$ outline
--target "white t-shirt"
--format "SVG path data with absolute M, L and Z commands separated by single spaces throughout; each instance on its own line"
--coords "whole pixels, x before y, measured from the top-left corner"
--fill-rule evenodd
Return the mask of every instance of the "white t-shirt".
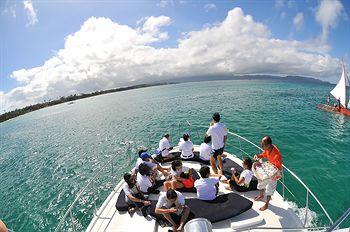
M 217 150 L 223 147 L 224 147 L 224 136 L 227 136 L 227 129 L 225 125 L 223 123 L 219 122 L 217 123 L 216 123 L 212 126 L 210 126 L 206 134 L 210 136 L 211 136 L 212 142 L 212 148 L 215 150 Z
M 185 166 L 183 166 L 181 167 L 183 168 L 178 171 L 174 171 L 171 167 L 171 175 L 174 176 L 180 176 L 180 174 L 184 172 L 188 172 L 189 170 L 189 168 Z
M 138 168 L 141 163 L 145 163 L 146 165 L 152 169 L 158 165 L 152 162 L 146 161 L 145 161 L 140 158 L 138 158 L 136 162 L 136 164 L 135 168 L 138 169 Z
M 179 149 L 181 152 L 181 158 L 187 159 L 195 157 L 194 156 L 193 151 L 193 147 L 194 147 L 192 142 L 190 141 L 185 141 L 180 145 Z
M 151 187 L 152 187 L 152 183 L 149 177 L 148 176 L 144 176 L 139 173 L 137 173 L 137 184 L 139 187 L 140 191 L 145 192 L 143 193 L 147 192 L 148 188 Z
M 161 155 L 162 153 L 162 157 L 167 157 L 169 155 L 169 151 L 168 149 L 170 148 L 170 144 L 168 139 L 165 137 L 164 137 L 160 140 L 159 144 L 159 148 L 161 152 L 162 150 Z
M 202 143 L 200 146 L 200 155 L 199 153 L 200 159 L 205 160 L 210 160 L 211 152 L 211 147 L 206 143 Z
M 135 196 L 138 192 L 136 185 L 136 184 L 132 187 L 134 188 L 130 188 L 126 182 L 123 187 L 123 189 L 125 193 L 125 201 L 128 201 L 128 197 L 126 196 L 130 195 Z
M 203 200 L 212 200 L 216 198 L 216 196 L 217 190 L 215 186 L 219 181 L 219 179 L 217 178 L 211 177 L 209 178 L 201 178 L 195 181 L 194 186 L 197 190 L 197 198 Z
M 244 177 L 244 186 L 249 187 L 250 182 L 253 176 L 253 172 L 250 170 L 245 169 L 240 175 L 240 178 Z
M 170 208 L 171 208 L 174 203 L 176 207 L 185 205 L 185 199 L 183 195 L 180 192 L 176 191 L 175 191 L 177 195 L 177 198 L 175 202 L 173 203 L 168 200 L 166 196 L 166 192 L 164 192 L 160 193 L 160 195 L 158 201 L 156 205 L 156 208 L 160 208 L 164 207 L 169 209 Z

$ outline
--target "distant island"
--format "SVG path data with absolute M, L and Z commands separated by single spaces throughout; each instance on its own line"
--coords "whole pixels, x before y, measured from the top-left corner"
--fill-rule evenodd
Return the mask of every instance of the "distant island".
M 131 86 L 117 88 L 106 90 L 97 91 L 89 93 L 77 94 L 61 97 L 58 99 L 42 103 L 40 103 L 24 107 L 24 108 L 14 110 L 0 115 L 0 123 L 24 114 L 37 110 L 51 106 L 67 102 L 71 102 L 70 105 L 75 100 L 86 98 L 109 93 L 117 92 L 148 87 L 165 85 L 176 84 L 183 82 L 215 81 L 220 80 L 271 80 L 293 82 L 313 83 L 324 84 L 330 84 L 332 83 L 322 81 L 317 79 L 307 77 L 293 76 L 288 76 L 280 77 L 282 76 L 259 75 L 242 75 L 238 76 L 226 75 L 205 75 L 201 76 L 196 76 L 186 77 L 169 80 L 166 82 L 159 82 L 144 84 L 139 84 Z
M 142 88 L 156 86 L 172 84 L 176 84 L 173 82 L 165 82 L 163 83 L 139 84 L 137 85 L 130 86 L 111 89 L 107 90 L 97 91 L 89 93 L 85 93 L 77 95 L 78 94 L 70 95 L 65 97 L 61 97 L 58 99 L 42 103 L 40 103 L 24 107 L 24 108 L 14 110 L 0 115 L 0 123 L 10 119 L 30 112 L 51 106 L 67 102 L 72 102 L 75 100 L 91 97 L 99 95 L 104 94 L 123 91 Z

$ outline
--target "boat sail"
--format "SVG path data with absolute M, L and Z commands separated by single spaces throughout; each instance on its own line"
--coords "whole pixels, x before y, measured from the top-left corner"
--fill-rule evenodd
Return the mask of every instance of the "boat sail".
M 340 99 L 340 102 L 343 107 L 346 108 L 347 106 L 346 101 L 347 103 L 346 92 L 346 78 L 347 78 L 344 65 L 343 63 L 342 68 L 342 75 L 338 83 L 335 87 L 330 93 L 336 98 L 336 100 Z

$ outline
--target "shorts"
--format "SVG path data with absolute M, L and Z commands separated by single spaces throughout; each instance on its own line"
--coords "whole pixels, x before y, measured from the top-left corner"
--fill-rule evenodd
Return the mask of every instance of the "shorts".
M 223 147 L 221 148 L 220 148 L 216 150 L 215 151 L 214 149 L 213 156 L 216 160 L 218 156 L 223 154 L 224 150 L 224 147 Z
M 276 189 L 277 184 L 277 180 L 267 179 L 260 181 L 259 179 L 257 187 L 260 190 L 265 189 L 265 192 L 266 196 L 272 196 L 274 192 Z

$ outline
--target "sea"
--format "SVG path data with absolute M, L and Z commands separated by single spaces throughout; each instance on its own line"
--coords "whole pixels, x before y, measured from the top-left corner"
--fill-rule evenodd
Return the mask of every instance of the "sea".
M 156 149 L 159 141 L 164 133 L 170 133 L 172 145 L 176 145 L 183 133 L 189 132 L 194 143 L 201 143 L 213 113 L 218 111 L 221 115 L 221 120 L 228 128 L 230 132 L 237 134 L 258 145 L 263 136 L 269 135 L 282 153 L 284 165 L 296 175 L 317 197 L 334 221 L 350 206 L 350 117 L 338 114 L 326 112 L 316 108 L 317 103 L 324 103 L 332 86 L 328 84 L 280 81 L 276 80 L 226 80 L 220 81 L 193 82 L 150 87 L 106 94 L 49 107 L 23 115 L 0 124 L 0 217 L 12 231 L 54 231 L 56 227 L 79 192 L 97 173 L 103 167 L 102 171 L 86 189 L 72 209 L 73 220 L 68 216 L 58 231 L 72 231 L 72 220 L 77 231 L 83 231 L 91 220 L 94 206 L 99 207 L 115 185 L 122 179 L 122 175 L 133 167 L 137 154 L 137 148 L 141 146 L 147 147 L 151 153 Z M 301 217 L 306 208 L 306 189 L 290 173 L 285 171 L 285 183 L 290 192 L 284 189 L 286 198 Z M 226 150 L 240 157 L 257 154 L 259 150 L 250 144 L 234 135 L 229 135 Z M 310 194 L 309 201 L 313 223 L 317 225 L 329 224 L 327 218 Z M 278 190 L 282 195 L 283 187 L 279 185 Z

